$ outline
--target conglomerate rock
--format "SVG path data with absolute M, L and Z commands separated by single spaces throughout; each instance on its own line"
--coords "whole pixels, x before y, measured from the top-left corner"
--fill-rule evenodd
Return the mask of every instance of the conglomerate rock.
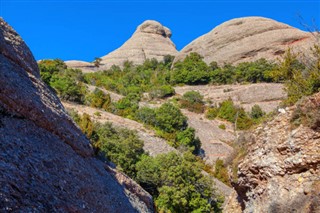
M 158 60 L 158 61 L 162 61 L 165 55 L 176 55 L 178 51 L 173 43 L 170 39 L 172 34 L 170 30 L 159 23 L 159 22 L 151 20 L 147 20 L 138 26 L 136 30 L 130 39 L 125 42 L 121 47 L 106 55 L 102 57 L 102 65 L 100 69 L 105 68 L 109 68 L 114 65 L 122 66 L 125 61 L 131 61 L 135 64 L 142 64 L 146 59 L 150 59 L 154 58 Z
M 235 187 L 244 212 L 320 212 L 320 134 L 319 130 L 320 124 L 320 92 L 318 94 L 303 100 L 298 104 L 290 108 L 287 108 L 285 113 L 279 114 L 276 118 L 255 130 L 252 135 L 252 139 L 247 155 L 239 166 L 238 177 L 238 182 Z M 294 121 L 300 121 L 299 126 Z M 230 208 L 225 211 L 233 211 Z
M 254 61 L 261 58 L 273 61 L 283 54 L 284 54 L 287 49 L 290 48 L 297 52 L 306 52 L 315 44 L 315 38 L 313 34 L 299 30 L 290 26 L 271 19 L 260 17 L 245 17 L 230 20 L 216 27 L 208 33 L 194 40 L 180 51 L 176 56 L 175 61 L 181 60 L 191 52 L 196 52 L 203 56 L 205 62 L 210 63 L 215 60 L 219 65 L 228 64 L 237 64 L 241 62 Z
M 136 212 L 153 212 L 153 205 L 151 196 L 132 180 L 116 171 L 112 171 L 101 161 L 94 158 L 92 146 L 67 114 L 59 99 L 41 80 L 37 64 L 27 46 L 14 30 L 0 18 L 0 212 Z M 121 179 L 120 183 L 116 181 Z

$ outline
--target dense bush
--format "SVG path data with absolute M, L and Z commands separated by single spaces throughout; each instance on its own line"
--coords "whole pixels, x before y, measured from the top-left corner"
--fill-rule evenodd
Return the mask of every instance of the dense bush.
M 288 94 L 288 97 L 284 104 L 291 105 L 298 101 L 301 97 L 310 95 L 320 91 L 320 47 L 316 45 L 312 48 L 313 52 L 313 57 L 308 57 L 306 63 L 302 63 L 298 58 L 298 55 L 292 53 L 290 48 L 284 56 L 283 60 L 279 66 L 275 69 L 269 72 L 269 76 L 275 81 L 284 82 L 286 87 L 286 90 Z
M 42 80 L 56 91 L 61 99 L 81 103 L 83 103 L 85 95 L 87 92 L 86 88 L 81 81 L 83 81 L 82 71 L 74 69 L 68 69 L 64 62 L 58 59 L 53 60 L 44 60 L 40 61 L 38 65 L 39 65 L 40 73 Z
M 108 94 L 106 94 L 102 91 L 98 89 L 95 89 L 94 91 L 86 96 L 86 100 L 87 104 L 91 106 L 92 107 L 101 108 L 106 110 L 110 107 L 111 101 L 110 95 Z
M 165 103 L 160 107 L 156 109 L 156 127 L 165 132 L 170 133 L 177 131 L 182 131 L 186 129 L 187 125 L 187 118 L 181 113 L 180 109 L 169 103 Z
M 229 178 L 228 171 L 225 165 L 224 164 L 223 160 L 219 159 L 217 159 L 215 163 L 215 167 L 214 176 L 215 177 L 219 180 L 228 185 L 231 186 Z
M 193 91 L 188 91 L 190 92 L 186 92 L 182 97 L 180 101 L 180 106 L 183 108 L 187 108 L 189 111 L 199 113 L 203 113 L 205 109 L 203 98 L 203 97 L 199 92 Z
M 182 156 L 173 152 L 165 155 L 159 155 L 154 158 L 146 156 L 137 164 L 137 181 L 149 191 L 155 198 L 156 209 L 160 212 L 210 212 L 212 209 L 211 202 L 213 193 L 212 184 L 209 178 L 205 177 L 202 173 L 200 167 L 197 163 L 196 158 L 189 154 Z
M 257 105 L 255 105 L 252 107 L 250 115 L 252 119 L 258 119 L 264 116 L 265 114 L 262 110 L 260 106 L 256 104 Z
M 150 96 L 152 99 L 155 98 L 164 98 L 169 97 L 175 94 L 175 91 L 173 87 L 169 85 L 163 85 L 158 87 L 157 87 L 151 90 L 150 95 Z
M 134 178 L 136 175 L 136 164 L 141 158 L 144 153 L 143 146 L 144 142 L 140 140 L 135 132 L 125 129 L 115 129 L 109 122 L 104 124 L 96 124 L 95 128 L 96 134 L 96 138 L 94 144 L 95 147 L 99 149 L 102 154 L 106 156 L 109 160 L 116 164 L 119 169 L 123 171 L 131 177 Z
M 207 109 L 206 114 L 205 116 L 210 120 L 212 120 L 216 118 L 219 112 L 219 108 L 217 107 L 211 107 Z
M 203 57 L 198 54 L 193 52 L 186 56 L 186 57 L 183 61 L 179 61 L 174 64 L 174 68 L 171 72 L 171 81 L 173 84 L 177 84 L 181 83 L 186 84 L 205 84 L 209 82 L 210 80 L 210 70 L 207 64 L 203 61 Z

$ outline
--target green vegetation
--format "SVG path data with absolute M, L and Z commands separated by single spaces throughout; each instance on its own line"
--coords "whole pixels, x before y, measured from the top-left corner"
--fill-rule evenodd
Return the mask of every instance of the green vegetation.
M 209 177 L 202 174 L 201 169 L 203 166 L 198 159 L 188 151 L 181 155 L 173 152 L 152 157 L 143 151 L 143 143 L 133 131 L 113 127 L 110 123 L 101 124 L 97 123 L 93 124 L 87 114 L 80 116 L 73 111 L 70 113 L 83 131 L 91 134 L 87 134 L 96 150 L 97 155 L 106 158 L 116 164 L 118 168 L 134 179 L 154 197 L 157 211 L 162 212 L 204 212 L 221 211 L 221 206 L 224 200 L 220 197 L 215 195 L 212 186 L 212 182 Z
M 273 70 L 268 73 L 269 75 L 274 81 L 283 82 L 285 83 L 288 95 L 287 99 L 284 104 L 291 105 L 295 103 L 304 96 L 308 96 L 320 91 L 320 46 L 314 46 L 312 50 L 313 50 L 313 58 L 309 57 L 307 63 L 303 63 L 298 59 L 298 55 L 292 53 L 290 49 L 286 53 L 283 60 L 277 68 Z
M 172 146 L 176 147 L 184 147 L 188 148 L 195 153 L 198 153 L 201 145 L 199 139 L 195 138 L 195 130 L 188 127 L 187 123 L 187 119 L 181 112 L 179 108 L 170 103 L 164 103 L 161 107 L 154 109 L 149 108 L 145 107 L 141 108 L 136 111 L 135 118 L 144 124 L 152 126 L 157 131 L 158 135 L 164 138 L 169 141 Z
M 226 184 L 227 185 L 231 186 L 229 178 L 228 171 L 225 165 L 224 164 L 223 160 L 219 159 L 217 159 L 215 163 L 215 167 L 214 176 L 215 177 L 219 180 Z
M 180 83 L 189 84 L 204 84 L 209 83 L 210 79 L 209 67 L 207 65 L 202 59 L 204 58 L 198 54 L 193 52 L 189 55 L 182 61 L 178 61 L 178 62 L 174 64 L 174 67 L 171 73 L 171 82 L 174 84 L 182 84 Z
M 226 128 L 225 124 L 220 124 L 218 127 L 223 130 L 227 129 Z
M 206 113 L 206 117 L 209 119 L 213 119 L 217 117 L 221 119 L 226 120 L 230 122 L 235 124 L 236 129 L 243 130 L 249 129 L 253 124 L 258 123 L 260 117 L 259 113 L 260 113 L 264 114 L 259 106 L 254 106 L 253 111 L 250 115 L 247 114 L 243 108 L 235 106 L 232 100 L 228 99 L 220 103 L 219 107 L 217 107 L 209 108 Z M 252 116 L 253 113 L 255 115 L 253 116 L 258 116 L 257 118 L 253 117 L 249 117 Z
M 200 167 L 197 162 L 195 157 L 189 153 L 186 153 L 182 156 L 172 152 L 164 155 L 159 155 L 154 158 L 146 156 L 137 164 L 138 173 L 137 174 L 137 181 L 149 191 L 155 198 L 156 209 L 160 212 L 211 212 L 212 207 L 210 202 L 213 194 L 212 183 L 210 179 L 202 174 Z
M 110 95 L 105 93 L 98 89 L 95 89 L 94 91 L 86 96 L 86 100 L 87 104 L 91 106 L 92 107 L 101 108 L 106 110 L 110 107 L 111 101 Z
M 189 91 L 184 94 L 180 101 L 180 106 L 183 108 L 187 108 L 189 111 L 199 113 L 203 113 L 205 109 L 203 98 L 203 97 L 199 92 L 193 91 Z

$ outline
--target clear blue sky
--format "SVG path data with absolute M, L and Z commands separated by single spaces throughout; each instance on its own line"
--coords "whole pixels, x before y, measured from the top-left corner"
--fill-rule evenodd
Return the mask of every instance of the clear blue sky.
M 59 58 L 65 60 L 73 59 L 91 61 L 96 57 L 103 56 L 121 46 L 132 34 L 138 25 L 148 19 L 156 20 L 171 29 L 173 34 L 172 39 L 179 50 L 196 38 L 208 32 L 218 25 L 233 18 L 248 16 L 265 16 L 301 29 L 305 29 L 300 23 L 299 16 L 303 17 L 305 23 L 313 25 L 312 20 L 315 19 L 316 25 L 319 29 L 320 15 L 320 0 L 290 0 L 268 0 L 245 1 L 235 0 L 220 1 L 214 0 L 195 0 L 185 1 L 179 0 L 137 1 L 91 0 L 0 0 L 0 14 L 22 37 L 31 49 L 37 60 L 48 58 Z

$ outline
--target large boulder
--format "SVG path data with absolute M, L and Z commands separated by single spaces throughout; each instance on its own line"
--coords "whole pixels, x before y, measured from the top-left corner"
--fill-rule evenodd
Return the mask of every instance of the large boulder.
M 11 27 L 0 17 L 0 212 L 11 212 L 121 212 L 152 211 L 152 198 L 138 185 L 124 175 L 108 168 L 103 162 L 96 159 L 93 154 L 93 150 L 89 142 L 67 114 L 59 99 L 41 80 L 37 64 L 32 54 L 25 43 Z
M 182 49 L 176 57 L 175 61 L 181 60 L 185 58 L 185 56 L 192 52 L 196 52 L 203 56 L 205 62 L 210 63 L 214 61 L 221 65 L 226 63 L 237 64 L 243 62 L 254 61 L 261 58 L 264 58 L 268 60 L 275 60 L 284 53 L 289 47 L 296 51 L 304 51 L 309 50 L 311 46 L 313 46 L 315 39 L 313 34 L 299 30 L 290 26 L 271 19 L 260 17 L 244 17 L 230 20 L 216 27 L 208 33 L 196 39 Z
M 158 60 L 158 61 L 162 61 L 165 55 L 171 55 L 175 56 L 177 53 L 176 47 L 170 39 L 172 34 L 170 30 L 162 25 L 158 21 L 147 20 L 138 26 L 136 30 L 130 39 L 125 42 L 121 47 L 115 50 L 107 55 L 102 57 L 102 68 L 108 68 L 114 65 L 122 66 L 125 61 L 131 61 L 135 64 L 142 64 L 146 59 L 150 59 L 154 58 Z

